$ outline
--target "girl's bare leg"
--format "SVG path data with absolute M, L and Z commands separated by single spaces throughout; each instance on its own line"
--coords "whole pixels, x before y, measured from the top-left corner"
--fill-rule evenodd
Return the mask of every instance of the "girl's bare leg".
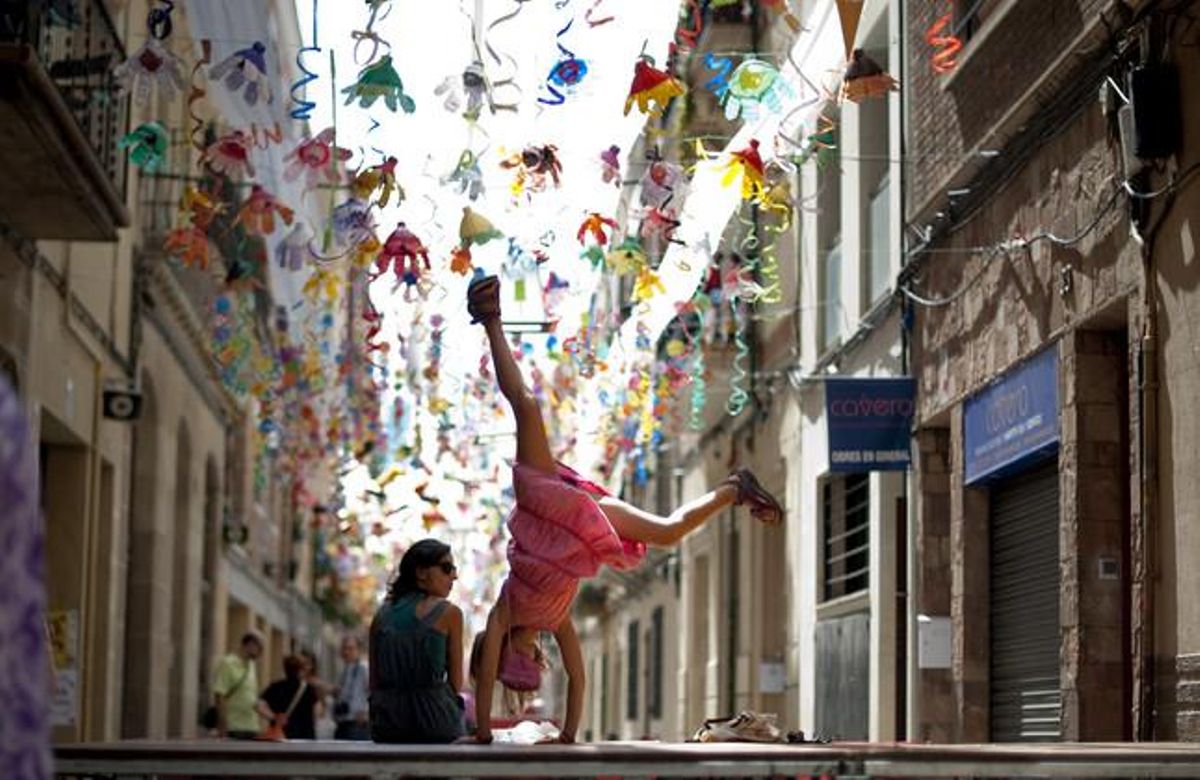
M 645 511 L 614 497 L 603 497 L 597 502 L 620 537 L 662 547 L 669 547 L 678 544 L 683 537 L 702 525 L 723 509 L 734 504 L 737 494 L 737 488 L 730 484 L 723 484 L 708 493 L 681 506 L 665 518 Z
M 525 385 L 521 372 L 514 358 L 501 325 L 499 298 L 499 280 L 495 277 L 487 277 L 472 283 L 468 292 L 469 310 L 484 326 L 489 342 L 494 367 L 501 392 L 509 403 L 516 418 L 517 436 L 517 461 L 523 465 L 551 473 L 556 473 L 557 464 L 552 454 L 538 403 Z

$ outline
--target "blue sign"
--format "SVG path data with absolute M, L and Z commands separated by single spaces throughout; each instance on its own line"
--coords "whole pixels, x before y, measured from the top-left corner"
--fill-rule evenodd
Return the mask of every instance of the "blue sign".
M 861 472 L 881 470 L 906 470 L 911 462 L 911 426 L 914 413 L 914 384 L 912 378 L 826 378 L 825 383 L 826 411 L 829 445 L 829 469 L 833 472 Z
M 1053 346 L 1034 357 L 966 401 L 964 407 L 965 481 L 969 484 L 988 478 L 996 478 L 1018 470 L 1029 462 L 1056 452 L 1060 436 L 1059 419 L 1057 346 Z

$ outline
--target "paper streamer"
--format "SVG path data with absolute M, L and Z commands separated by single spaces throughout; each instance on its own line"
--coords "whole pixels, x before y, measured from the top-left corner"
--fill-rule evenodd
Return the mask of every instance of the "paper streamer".
M 689 427 L 694 431 L 704 430 L 705 424 L 703 413 L 707 398 L 707 390 L 704 376 L 706 369 L 704 359 L 704 349 L 694 349 L 694 357 L 691 375 L 692 388 Z M 703 315 L 698 312 L 698 329 L 703 330 Z
M 302 76 L 290 86 L 290 92 L 293 102 L 297 105 L 290 112 L 291 118 L 300 121 L 307 121 L 311 119 L 312 112 L 317 105 L 315 101 L 299 97 L 298 92 L 304 90 L 307 97 L 307 85 L 317 81 L 319 77 L 317 73 L 308 69 L 304 63 L 304 54 L 309 53 L 321 53 L 318 40 L 318 0 L 313 0 L 312 7 L 312 23 L 311 44 L 300 48 L 295 59 L 296 64 Z
M 681 46 L 688 49 L 695 50 L 698 45 L 698 38 L 703 29 L 703 14 L 696 0 L 688 0 L 688 12 L 682 16 L 681 22 L 690 18 L 693 22 L 693 26 L 690 30 L 681 23 L 676 32 L 676 39 L 681 42 Z
M 733 70 L 733 58 L 728 56 L 714 54 L 710 52 L 705 54 L 703 59 L 704 67 L 709 70 L 717 71 L 716 75 L 705 83 L 704 87 L 712 91 L 719 100 L 723 99 L 729 88 L 729 77 Z
M 198 72 L 211 63 L 212 55 L 212 48 L 210 39 L 200 40 L 202 55 L 193 67 L 190 78 L 191 87 L 187 101 L 187 109 L 193 124 L 190 134 L 192 145 L 203 157 L 207 148 L 203 138 L 205 122 L 196 111 L 195 103 L 206 95 L 206 90 L 196 78 Z
M 732 301 L 733 315 L 736 323 L 735 334 L 735 355 L 731 363 L 730 394 L 726 404 L 726 410 L 729 415 L 735 417 L 741 414 L 749 400 L 749 395 L 744 386 L 748 373 L 746 366 L 749 359 L 750 350 L 746 339 L 746 322 L 747 318 L 742 308 L 743 302 L 740 295 Z
M 934 72 L 940 75 L 951 72 L 957 65 L 957 54 L 963 47 L 962 41 L 950 31 L 953 23 L 954 14 L 953 9 L 939 18 L 927 29 L 924 36 L 927 43 L 936 50 L 931 58 L 931 64 Z
M 592 17 L 604 0 L 596 0 L 587 10 L 584 15 L 585 20 L 591 28 L 597 27 L 615 20 L 615 16 L 611 15 L 597 19 Z

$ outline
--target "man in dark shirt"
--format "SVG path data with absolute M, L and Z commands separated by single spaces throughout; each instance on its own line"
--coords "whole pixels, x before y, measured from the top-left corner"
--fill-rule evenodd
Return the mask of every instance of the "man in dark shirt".
M 285 678 L 272 682 L 259 696 L 258 709 L 264 718 L 272 719 L 287 715 L 283 733 L 289 739 L 315 739 L 315 710 L 318 703 L 318 692 L 305 680 L 303 659 L 298 656 L 290 655 L 283 660 Z

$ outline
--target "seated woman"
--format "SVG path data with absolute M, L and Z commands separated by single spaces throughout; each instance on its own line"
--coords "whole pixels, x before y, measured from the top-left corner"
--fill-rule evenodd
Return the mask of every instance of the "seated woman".
M 463 704 L 459 694 L 463 681 L 463 615 L 459 608 L 446 600 L 458 575 L 449 546 L 435 539 L 425 539 L 411 546 L 402 557 L 398 574 L 384 603 L 374 617 L 370 631 L 370 719 L 372 740 L 383 743 L 450 743 L 463 734 Z

